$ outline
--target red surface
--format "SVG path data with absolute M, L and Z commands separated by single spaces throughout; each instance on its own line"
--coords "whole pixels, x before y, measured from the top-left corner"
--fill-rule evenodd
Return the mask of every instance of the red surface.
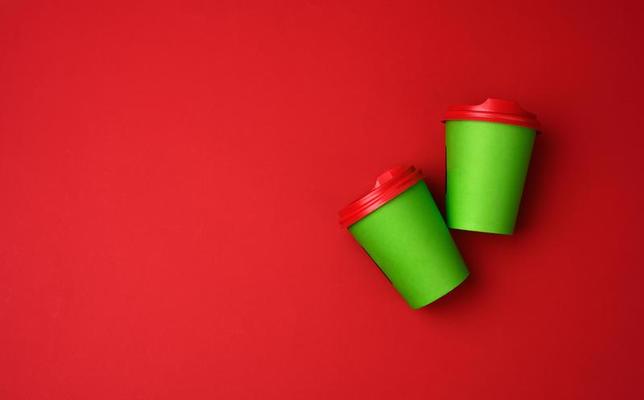
M 642 7 L 638 1 L 588 2 L 326 2 L 53 2 L 3 1 L 0 16 L 0 399 L 629 399 L 642 398 L 643 319 L 642 193 L 643 109 Z M 513 237 L 453 232 L 473 275 L 465 285 L 421 312 L 410 310 L 337 220 L 337 211 L 369 187 L 377 173 L 405 161 L 421 168 L 441 204 L 445 163 L 442 117 L 449 104 L 476 104 L 489 96 L 514 99 L 538 116 L 544 132 L 537 140 L 517 232 Z

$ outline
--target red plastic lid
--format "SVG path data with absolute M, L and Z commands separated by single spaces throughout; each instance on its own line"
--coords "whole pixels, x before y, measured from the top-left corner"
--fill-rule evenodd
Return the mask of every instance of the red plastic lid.
M 357 200 L 353 202 L 339 212 L 340 224 L 346 228 L 352 225 L 376 210 L 418 182 L 422 179 L 422 175 L 421 171 L 412 166 L 396 166 L 382 173 L 376 180 L 375 186 L 367 193 Z
M 517 102 L 506 100 L 492 98 L 488 98 L 486 101 L 478 105 L 458 105 L 450 106 L 442 122 L 453 120 L 472 120 L 496 122 L 522 126 L 534 129 L 539 131 L 540 125 L 535 114 L 529 112 L 523 109 Z

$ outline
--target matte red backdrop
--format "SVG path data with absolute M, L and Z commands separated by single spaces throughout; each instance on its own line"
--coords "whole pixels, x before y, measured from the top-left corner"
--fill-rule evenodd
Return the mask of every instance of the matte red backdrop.
M 642 186 L 644 138 L 642 16 L 641 2 L 523 1 L 362 2 L 317 0 L 256 2 L 221 1 L 87 2 L 3 1 L 0 7 L 0 399 L 618 399 L 642 398 L 643 321 Z M 472 273 L 471 280 L 444 299 L 420 311 L 410 310 L 364 253 L 337 222 L 336 211 L 367 189 L 382 170 L 404 161 L 424 169 L 430 187 L 441 206 L 444 187 L 444 135 L 440 119 L 449 104 L 480 102 L 489 96 L 515 99 L 542 120 L 516 235 L 508 237 L 453 231 Z

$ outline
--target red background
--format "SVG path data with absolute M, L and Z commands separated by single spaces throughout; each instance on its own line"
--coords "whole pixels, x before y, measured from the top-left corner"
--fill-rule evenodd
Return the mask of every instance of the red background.
M 571 399 L 642 398 L 643 314 L 642 200 L 643 102 L 642 8 L 635 2 L 515 1 L 369 2 L 319 1 L 40 2 L 4 1 L 0 6 L 0 399 L 385 399 Z M 444 187 L 444 137 L 440 117 L 450 104 L 479 102 L 490 96 L 514 99 L 539 116 L 544 128 L 536 143 L 517 232 L 511 237 L 453 231 L 473 276 L 450 296 L 420 311 L 410 310 L 351 237 L 338 226 L 336 212 L 369 187 L 380 171 L 404 161 L 421 167 L 441 207 Z

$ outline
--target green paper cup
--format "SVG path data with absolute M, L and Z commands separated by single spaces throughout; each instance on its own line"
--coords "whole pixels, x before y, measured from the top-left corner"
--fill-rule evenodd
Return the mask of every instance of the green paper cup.
M 382 174 L 377 180 L 374 188 L 360 199 L 352 203 L 340 212 L 340 223 L 345 226 L 380 268 L 411 307 L 416 309 L 424 306 L 445 295 L 465 280 L 469 273 L 465 264 L 426 185 L 422 180 L 422 174 L 413 167 L 395 167 Z
M 447 174 L 446 183 L 446 216 L 447 224 L 450 228 L 499 234 L 513 234 L 534 141 L 539 125 L 535 115 L 524 110 L 515 102 L 496 99 L 487 99 L 483 104 L 472 106 L 450 106 L 445 118 Z

